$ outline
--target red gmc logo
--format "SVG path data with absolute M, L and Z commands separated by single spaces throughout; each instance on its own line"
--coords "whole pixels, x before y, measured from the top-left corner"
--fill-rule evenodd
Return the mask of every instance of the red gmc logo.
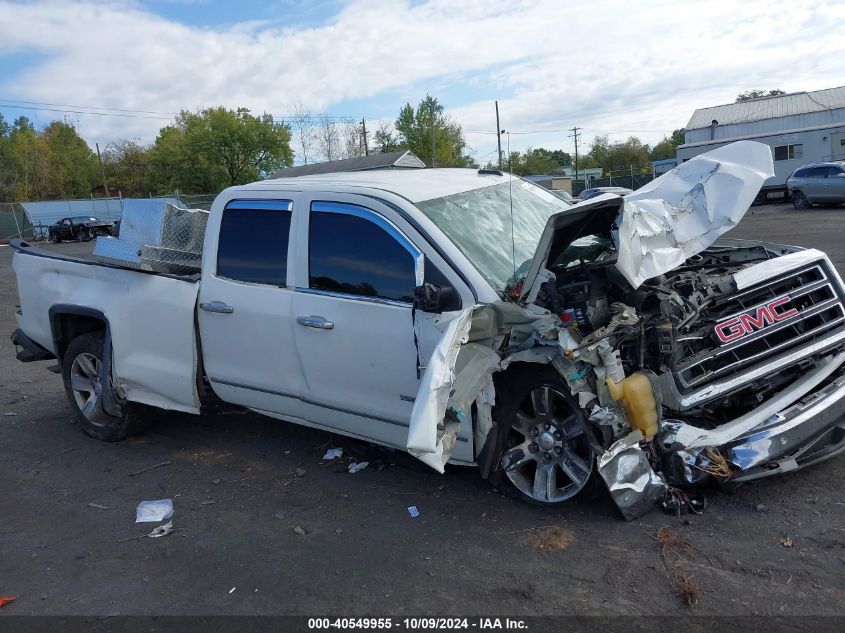
M 778 313 L 777 308 L 789 302 L 790 296 L 785 296 L 775 300 L 768 304 L 757 308 L 755 314 L 744 314 L 731 318 L 716 325 L 715 330 L 717 336 L 722 343 L 729 343 L 772 324 L 798 315 L 797 309 L 791 309 Z

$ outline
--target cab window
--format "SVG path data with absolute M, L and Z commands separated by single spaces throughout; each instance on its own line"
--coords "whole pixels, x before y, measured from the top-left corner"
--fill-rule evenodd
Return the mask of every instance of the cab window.
M 250 200 L 237 200 L 229 203 L 223 211 L 217 251 L 217 276 L 237 281 L 277 286 L 286 286 L 288 246 L 290 230 L 292 202 L 288 201 Z
M 392 224 L 371 210 L 348 204 L 329 202 L 315 202 L 312 206 L 309 223 L 309 288 L 348 295 L 392 300 L 411 304 L 413 300 L 416 283 L 416 269 L 417 261 L 414 247 Z

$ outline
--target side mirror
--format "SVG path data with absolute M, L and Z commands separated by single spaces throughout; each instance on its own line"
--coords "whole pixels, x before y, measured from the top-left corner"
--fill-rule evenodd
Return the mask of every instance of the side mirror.
M 414 308 L 421 311 L 432 313 L 439 313 L 443 312 L 445 307 L 449 305 L 451 299 L 455 292 L 454 288 L 447 286 L 440 286 L 430 283 L 425 283 L 415 288 Z

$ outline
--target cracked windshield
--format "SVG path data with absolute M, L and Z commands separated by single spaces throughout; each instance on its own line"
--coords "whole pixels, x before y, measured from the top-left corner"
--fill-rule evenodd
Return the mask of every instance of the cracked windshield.
M 505 183 L 416 203 L 425 215 L 434 222 L 463 253 L 497 292 L 502 293 L 506 285 L 526 274 L 549 216 L 570 207 L 553 195 L 528 182 L 515 180 L 511 183 Z

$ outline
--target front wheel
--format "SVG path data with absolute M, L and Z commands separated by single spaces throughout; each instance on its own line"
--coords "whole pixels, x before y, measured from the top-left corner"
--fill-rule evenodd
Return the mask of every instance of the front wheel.
M 149 426 L 150 418 L 136 405 L 129 403 L 123 407 L 123 416 L 112 416 L 102 409 L 103 390 L 108 388 L 103 376 L 104 342 L 103 334 L 94 332 L 82 335 L 72 340 L 64 355 L 62 373 L 66 392 L 75 417 L 81 429 L 87 434 L 97 439 L 112 442 L 119 441 L 144 430 Z
M 56 244 L 60 243 L 61 239 L 58 233 L 54 231 L 50 233 L 50 238 L 52 242 L 52 243 Z
M 502 444 L 501 471 L 522 496 L 534 502 L 549 504 L 590 496 L 597 490 L 596 455 L 589 441 L 590 430 L 584 413 L 557 372 L 548 367 L 538 369 L 526 367 L 521 369 L 510 384 L 503 404 L 497 411 L 495 416 Z
M 792 199 L 795 210 L 805 210 L 810 208 L 811 204 L 805 195 L 800 191 L 794 191 L 792 194 Z
M 84 242 L 91 241 L 94 237 L 93 230 L 88 228 L 83 228 L 80 233 L 80 240 Z

